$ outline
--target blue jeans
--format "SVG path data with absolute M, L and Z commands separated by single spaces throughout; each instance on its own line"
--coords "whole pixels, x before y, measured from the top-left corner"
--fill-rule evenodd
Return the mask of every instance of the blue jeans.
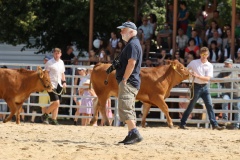
M 72 75 L 72 68 L 65 68 L 65 75 Z M 71 77 L 66 77 L 66 83 L 69 85 L 73 84 L 72 83 L 71 79 L 72 81 Z
M 194 93 L 193 98 L 190 102 L 187 109 L 184 112 L 181 121 L 181 125 L 186 125 L 186 120 L 187 122 L 188 117 L 192 111 L 197 101 L 200 97 L 202 98 L 206 107 L 210 123 L 213 125 L 211 126 L 218 126 L 218 124 L 216 120 L 214 111 L 213 110 L 212 102 L 211 97 L 209 92 L 208 87 L 207 85 L 200 85 L 195 83 L 194 86 Z
M 234 121 L 240 121 L 240 106 L 240 102 L 236 103 L 233 103 L 233 109 L 237 110 L 239 111 L 238 113 L 234 113 Z M 224 110 L 228 110 L 228 103 L 223 103 L 222 105 L 222 109 Z M 229 95 L 228 94 L 224 94 L 226 95 L 223 95 L 223 99 L 225 100 L 229 100 L 231 99 Z M 223 118 L 224 120 L 228 120 L 228 113 L 223 113 Z M 239 123 L 234 123 L 234 127 L 240 128 L 239 127 Z M 240 99 L 240 98 L 233 98 L 236 99 Z

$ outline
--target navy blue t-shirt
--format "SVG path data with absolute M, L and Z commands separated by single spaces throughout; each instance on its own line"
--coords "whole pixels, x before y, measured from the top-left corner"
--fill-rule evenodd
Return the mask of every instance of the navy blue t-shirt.
M 116 78 L 119 84 L 122 80 L 127 66 L 129 58 L 136 60 L 136 63 L 132 73 L 128 79 L 127 82 L 138 89 L 140 89 L 140 82 L 141 84 L 140 75 L 140 71 L 142 60 L 142 49 L 138 38 L 137 37 L 133 37 L 133 38 L 129 40 L 127 44 L 125 46 L 120 54 L 119 58 L 121 66 L 120 68 L 116 69 Z

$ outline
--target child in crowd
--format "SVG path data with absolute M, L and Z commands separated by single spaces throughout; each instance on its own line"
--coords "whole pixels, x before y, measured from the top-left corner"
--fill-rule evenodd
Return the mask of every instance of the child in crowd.
M 90 122 L 90 117 L 93 113 L 93 99 L 95 98 L 89 97 L 82 97 L 81 100 L 81 107 L 79 111 L 81 114 L 82 112 L 82 116 L 86 116 L 88 118 L 82 118 L 82 125 L 85 126 L 89 124 Z M 91 88 L 91 89 L 89 88 L 90 82 L 89 78 L 88 80 L 86 80 L 83 84 L 84 88 L 81 88 L 79 91 L 79 95 L 86 96 L 96 96 L 96 95 L 95 91 Z

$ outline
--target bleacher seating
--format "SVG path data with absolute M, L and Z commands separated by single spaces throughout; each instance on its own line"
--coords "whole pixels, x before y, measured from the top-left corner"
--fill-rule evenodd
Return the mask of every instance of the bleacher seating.
M 39 50 L 35 49 L 27 49 L 23 51 L 21 51 L 22 47 L 24 46 L 23 44 L 21 45 L 14 46 L 3 43 L 0 43 L 0 62 L 3 63 L 15 63 L 32 64 L 41 64 L 43 63 L 43 59 L 45 55 L 45 54 L 37 54 L 35 53 Z

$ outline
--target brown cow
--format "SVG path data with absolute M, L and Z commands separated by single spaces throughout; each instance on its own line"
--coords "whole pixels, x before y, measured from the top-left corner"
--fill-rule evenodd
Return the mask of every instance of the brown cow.
M 0 83 L 1 85 L 0 90 L 0 98 L 5 100 L 10 109 L 10 114 L 3 122 L 5 123 L 9 121 L 16 112 L 17 114 L 16 119 L 16 123 L 19 124 L 20 122 L 20 110 L 24 101 L 29 97 L 32 92 L 39 92 L 45 90 L 51 91 L 52 87 L 49 76 L 47 71 L 43 71 L 39 66 L 37 70 L 38 71 L 32 71 L 24 69 L 0 69 Z
M 142 121 L 142 126 L 145 127 L 146 117 L 151 105 L 158 106 L 164 113 L 167 119 L 168 126 L 171 128 L 173 127 L 172 119 L 169 115 L 167 103 L 166 105 L 165 100 L 170 95 L 170 91 L 173 87 L 189 77 L 189 72 L 180 62 L 176 60 L 174 61 L 167 61 L 169 65 L 159 66 L 160 67 L 141 68 L 141 72 L 140 74 L 141 80 L 141 84 L 140 89 L 137 95 L 136 99 L 142 101 L 145 107 L 143 116 Z M 98 117 L 96 113 L 100 110 L 101 113 L 104 119 L 105 124 L 109 126 L 109 122 L 105 110 L 106 100 L 111 96 L 118 97 L 118 86 L 117 82 L 115 78 L 115 71 L 110 74 L 108 78 L 109 83 L 105 86 L 104 82 L 107 76 L 106 71 L 110 64 L 97 64 L 94 68 L 91 77 L 91 82 L 94 89 L 98 98 L 98 102 L 94 109 L 95 113 L 89 125 L 93 125 L 96 121 Z

